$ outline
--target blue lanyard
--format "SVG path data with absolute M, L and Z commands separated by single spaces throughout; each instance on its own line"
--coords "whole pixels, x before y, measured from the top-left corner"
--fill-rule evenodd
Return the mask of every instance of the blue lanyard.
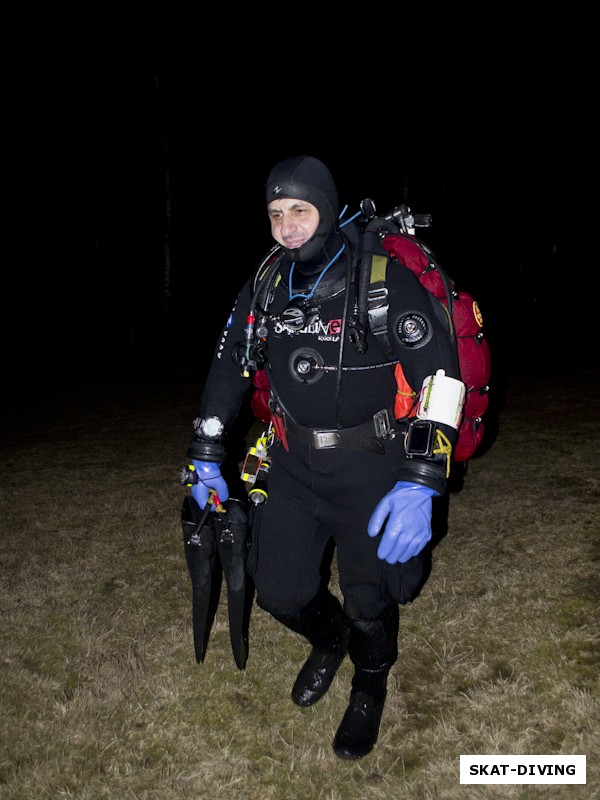
M 306 294 L 298 293 L 293 295 L 292 282 L 292 278 L 295 266 L 295 262 L 292 263 L 290 270 L 288 286 L 289 284 L 289 299 L 290 301 L 297 298 L 311 299 L 318 285 L 326 272 L 335 262 L 339 257 L 345 248 L 345 243 L 329 263 L 322 271 L 319 276 L 310 293 Z

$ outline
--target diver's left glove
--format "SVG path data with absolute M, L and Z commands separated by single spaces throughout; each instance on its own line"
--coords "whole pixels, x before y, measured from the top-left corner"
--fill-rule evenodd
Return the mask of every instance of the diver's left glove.
M 229 492 L 227 484 L 220 471 L 220 464 L 215 462 L 208 462 L 196 460 L 191 460 L 198 477 L 198 482 L 192 485 L 191 490 L 192 497 L 195 499 L 199 506 L 203 509 L 208 501 L 210 489 L 214 490 L 218 496 L 221 502 L 225 502 L 229 497 Z
M 378 558 L 391 564 L 404 563 L 421 552 L 432 537 L 431 521 L 432 515 L 432 496 L 439 496 L 436 491 L 424 485 L 398 481 L 394 487 L 378 504 L 372 514 L 368 526 L 368 533 L 371 538 L 377 536 L 385 525 L 382 538 L 377 551 Z

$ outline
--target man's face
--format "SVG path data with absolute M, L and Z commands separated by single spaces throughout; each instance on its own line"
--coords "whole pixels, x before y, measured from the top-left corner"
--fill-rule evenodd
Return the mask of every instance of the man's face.
M 268 205 L 268 215 L 270 220 L 272 236 L 280 244 L 289 249 L 298 249 L 314 235 L 319 223 L 319 212 L 315 206 L 308 202 L 290 198 L 284 198 L 271 201 Z

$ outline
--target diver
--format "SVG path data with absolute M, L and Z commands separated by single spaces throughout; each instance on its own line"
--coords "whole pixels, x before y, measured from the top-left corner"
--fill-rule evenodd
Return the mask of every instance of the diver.
M 453 333 L 446 311 L 409 270 L 398 264 L 387 271 L 387 334 L 394 358 L 386 358 L 360 312 L 360 292 L 370 291 L 360 265 L 372 255 L 387 255 L 375 236 L 368 236 L 357 220 L 340 214 L 338 193 L 330 170 L 316 157 L 302 155 L 279 162 L 268 175 L 265 205 L 276 245 L 242 287 L 229 318 L 221 332 L 200 401 L 188 454 L 200 478 L 190 491 L 202 509 L 214 490 L 224 502 L 230 491 L 220 469 L 228 455 L 227 435 L 252 387 L 252 376 L 260 370 L 268 381 L 273 442 L 269 449 L 268 500 L 251 508 L 251 537 L 247 565 L 260 607 L 311 644 L 311 653 L 292 684 L 291 699 L 300 707 L 312 706 L 324 696 L 346 654 L 354 666 L 348 704 L 332 743 L 336 756 L 354 760 L 369 754 L 378 739 L 389 674 L 398 657 L 399 607 L 415 600 L 427 578 L 426 555 L 432 535 L 432 500 L 444 495 L 464 396 Z M 399 363 L 415 395 L 417 416 L 397 420 L 393 414 L 396 386 L 393 369 Z M 334 586 L 326 555 L 335 549 L 338 585 Z M 368 313 L 378 313 L 375 291 Z

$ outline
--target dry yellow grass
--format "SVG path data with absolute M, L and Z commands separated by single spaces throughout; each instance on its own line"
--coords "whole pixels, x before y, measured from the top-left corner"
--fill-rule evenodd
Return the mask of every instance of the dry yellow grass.
M 471 462 L 462 491 L 451 495 L 448 533 L 435 548 L 432 577 L 415 603 L 402 610 L 398 661 L 394 668 L 379 742 L 371 755 L 356 764 L 336 759 L 330 744 L 347 702 L 352 667 L 345 661 L 328 695 L 312 709 L 298 709 L 289 699 L 290 686 L 307 652 L 302 641 L 255 607 L 251 622 L 250 655 L 245 672 L 236 669 L 230 651 L 224 594 L 203 665 L 195 664 L 191 628 L 190 589 L 179 520 L 183 491 L 177 482 L 200 387 L 186 376 L 132 377 L 106 385 L 89 383 L 55 390 L 44 404 L 13 403 L 3 412 L 0 515 L 1 522 L 0 795 L 1 800 L 234 800 L 554 800 L 600 799 L 599 560 L 600 388 L 597 372 L 574 374 L 579 386 L 576 397 L 567 378 L 560 384 L 544 376 L 515 377 L 509 382 L 497 439 L 483 456 Z M 587 754 L 587 786 L 460 786 L 459 754 Z

